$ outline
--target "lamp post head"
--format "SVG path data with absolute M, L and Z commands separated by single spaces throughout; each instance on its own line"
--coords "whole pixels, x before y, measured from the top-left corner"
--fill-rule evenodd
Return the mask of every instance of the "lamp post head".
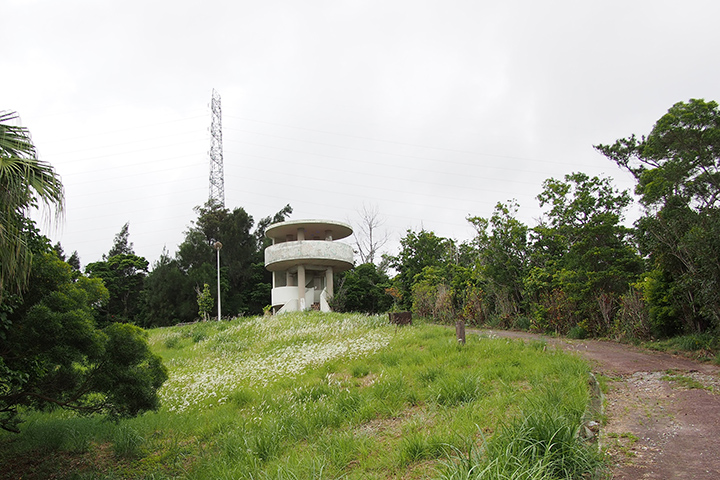
M 222 247 L 222 243 L 218 241 L 217 240 L 214 244 L 214 248 L 219 251 Z

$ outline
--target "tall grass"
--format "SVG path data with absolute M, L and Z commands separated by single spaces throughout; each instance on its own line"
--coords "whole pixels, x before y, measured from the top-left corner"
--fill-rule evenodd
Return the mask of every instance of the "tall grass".
M 520 414 L 502 423 L 498 431 L 490 438 L 481 437 L 481 442 L 468 441 L 466 449 L 456 449 L 442 465 L 440 478 L 445 480 L 472 479 L 497 480 L 516 479 L 530 480 L 539 479 L 574 479 L 605 478 L 604 461 L 603 455 L 596 445 L 583 440 L 579 434 L 587 396 L 581 384 L 565 380 L 555 382 L 538 389 L 538 395 L 528 399 Z M 565 397 L 571 401 L 558 403 L 559 397 Z
M 458 345 L 451 330 L 426 323 L 399 329 L 387 325 L 383 317 L 307 313 L 198 324 L 150 331 L 151 345 L 170 369 L 170 379 L 161 392 L 165 404 L 160 411 L 113 424 L 94 417 L 80 418 L 65 413 L 30 414 L 20 437 L 0 435 L 0 462 L 44 451 L 48 462 L 59 462 L 61 458 L 74 458 L 78 467 L 70 468 L 65 478 L 156 478 L 219 479 L 324 478 L 328 479 L 445 478 L 480 478 L 478 471 L 523 471 L 556 475 L 585 475 L 597 466 L 592 448 L 587 450 L 588 467 L 581 467 L 575 433 L 587 400 L 587 365 L 577 358 L 538 344 L 469 336 L 466 345 Z M 541 478 L 531 475 L 487 478 Z

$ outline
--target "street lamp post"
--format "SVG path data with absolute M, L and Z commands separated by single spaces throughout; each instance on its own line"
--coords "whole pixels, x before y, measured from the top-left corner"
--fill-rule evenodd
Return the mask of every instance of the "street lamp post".
M 218 321 L 222 320 L 221 319 L 221 300 L 220 279 L 220 261 L 219 252 L 222 247 L 222 243 L 217 240 L 214 244 L 217 254 L 217 287 L 218 309 Z

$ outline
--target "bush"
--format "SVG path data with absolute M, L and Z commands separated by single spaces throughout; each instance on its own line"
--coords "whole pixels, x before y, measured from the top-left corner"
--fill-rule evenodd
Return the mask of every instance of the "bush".
M 647 305 L 641 293 L 638 289 L 633 287 L 624 295 L 620 298 L 620 306 L 610 333 L 615 337 L 620 339 L 645 340 L 649 339 L 651 335 L 650 318 Z
M 571 325 L 576 324 L 575 313 L 575 304 L 562 289 L 555 289 L 541 296 L 541 302 L 535 306 L 533 325 L 538 331 L 545 332 L 553 332 L 557 334 L 566 334 L 569 330 Z
M 673 338 L 669 342 L 672 346 L 679 350 L 692 352 L 703 351 L 710 351 L 715 349 L 718 344 L 714 335 L 707 333 L 696 333 L 688 335 Z
M 333 297 L 328 300 L 328 304 L 334 311 L 343 312 L 357 312 L 374 314 L 386 312 L 391 306 L 394 300 L 385 292 L 389 281 L 387 276 L 372 263 L 366 263 L 358 266 L 344 275 L 340 286 Z
M 469 325 L 474 326 L 479 326 L 484 324 L 486 320 L 483 298 L 483 290 L 480 288 L 472 286 L 468 286 L 462 293 L 462 306 L 459 313 L 460 318 Z
M 134 416 L 147 410 L 156 410 L 159 406 L 158 391 L 167 378 L 167 372 L 159 357 L 150 351 L 146 332 L 138 327 L 126 324 L 112 323 L 101 329 L 97 328 L 93 314 L 93 306 L 107 300 L 107 291 L 100 280 L 76 275 L 68 264 L 60 260 L 55 253 L 41 253 L 34 255 L 29 287 L 21 303 L 8 313 L 0 312 L 10 328 L 0 336 L 0 428 L 16 431 L 20 419 L 17 414 L 19 406 L 38 410 L 57 406 L 86 413 L 98 412 L 116 416 Z
M 568 332 L 567 336 L 572 339 L 584 339 L 588 337 L 588 332 L 583 322 L 574 326 Z
M 512 324 L 512 328 L 518 330 L 530 330 L 532 323 L 530 318 L 526 316 L 521 315 L 514 318 Z
M 412 286 L 412 311 L 416 316 L 428 318 L 432 316 L 436 300 L 436 295 L 437 291 L 435 286 L 422 283 L 418 283 Z
M 454 290 L 445 284 L 432 285 L 425 282 L 419 282 L 412 286 L 412 296 L 413 302 L 412 310 L 415 315 L 426 318 L 430 318 L 441 323 L 453 323 L 456 316 L 456 312 L 454 306 Z

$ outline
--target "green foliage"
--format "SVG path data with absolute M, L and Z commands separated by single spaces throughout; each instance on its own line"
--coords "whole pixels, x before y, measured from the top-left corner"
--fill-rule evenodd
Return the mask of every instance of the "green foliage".
M 443 266 L 428 266 L 415 276 L 411 289 L 412 310 L 416 316 L 430 318 L 441 323 L 453 323 L 459 318 L 472 325 L 479 325 L 485 318 L 485 307 L 483 303 L 484 292 L 479 285 L 481 281 L 477 269 L 450 263 Z
M 450 452 L 447 452 L 448 444 L 448 439 L 442 437 L 438 435 L 429 434 L 421 431 L 417 431 L 403 434 L 399 455 L 399 461 L 401 465 L 411 465 L 426 460 L 443 458 Z
M 390 265 L 399 272 L 394 279 L 394 283 L 399 289 L 402 295 L 401 306 L 407 309 L 411 308 L 411 291 L 417 275 L 421 274 L 425 267 L 443 267 L 456 262 L 457 250 L 454 241 L 440 237 L 431 232 L 423 230 L 416 232 L 408 230 L 406 236 L 400 240 L 401 250 L 397 256 L 390 258 Z
M 645 215 L 637 222 L 637 234 L 641 251 L 649 258 L 654 285 L 647 290 L 651 321 L 656 332 L 667 335 L 687 331 L 699 332 L 717 329 L 720 324 L 720 269 L 716 260 L 720 254 L 720 111 L 716 102 L 693 99 L 689 101 L 677 103 L 656 123 L 648 136 L 637 139 L 634 135 L 618 140 L 614 145 L 597 145 L 597 149 L 620 166 L 631 172 L 637 180 L 636 192 L 646 209 Z
M 720 189 L 720 177 L 718 173 L 718 147 L 720 143 L 720 111 L 716 102 L 692 99 L 688 102 L 677 102 L 666 114 L 657 121 L 649 135 L 638 140 L 634 135 L 617 141 L 614 145 L 597 145 L 597 149 L 609 158 L 632 173 L 638 181 L 636 191 L 646 206 L 663 208 L 672 199 L 679 199 L 681 204 L 688 205 L 699 211 L 718 206 Z
M 109 293 L 109 300 L 101 311 L 101 319 L 105 322 L 133 322 L 140 323 L 141 301 L 145 278 L 148 271 L 148 261 L 144 258 L 131 253 L 122 253 L 111 256 L 103 261 L 90 263 L 86 267 L 86 272 L 90 277 L 102 279 Z M 119 250 L 117 246 L 113 248 Z
M 447 285 L 447 280 L 444 276 L 444 272 L 437 267 L 425 267 L 420 274 L 416 275 L 411 291 L 413 301 L 412 310 L 417 316 L 431 318 L 442 323 L 449 323 L 454 319 L 456 314 L 454 304 L 454 293 L 451 287 Z
M 689 335 L 681 336 L 674 339 L 671 343 L 681 350 L 693 352 L 703 350 L 716 350 L 718 343 L 717 339 L 715 336 L 708 334 L 691 334 Z
M 569 330 L 567 334 L 568 338 L 577 339 L 584 339 L 588 337 L 588 333 L 586 326 L 586 322 L 582 322 L 574 326 Z
M 64 202 L 64 190 L 59 176 L 49 163 L 39 159 L 29 131 L 25 128 L 14 124 L 20 119 L 17 113 L 9 111 L 0 111 L 0 302 L 5 294 L 20 294 L 26 285 L 32 260 L 32 247 L 29 243 L 27 233 L 26 213 L 39 202 L 54 209 L 58 217 L 62 214 Z
M 129 240 L 129 222 L 126 222 L 121 229 L 119 233 L 115 235 L 113 245 L 107 255 L 103 255 L 103 260 L 106 260 L 111 257 L 118 255 L 134 255 L 133 244 Z
M 615 338 L 635 341 L 646 340 L 650 338 L 651 334 L 651 330 L 650 319 L 648 309 L 648 303 L 645 299 L 640 289 L 644 283 L 640 282 L 633 285 L 620 299 L 620 304 L 611 333 Z
M 676 354 L 688 355 L 695 358 L 706 360 L 714 357 L 717 364 L 718 352 L 720 349 L 720 341 L 715 334 L 708 333 L 693 333 L 684 335 L 651 342 L 644 344 L 649 348 L 656 350 L 665 351 Z
M 127 425 L 121 425 L 115 432 L 113 440 L 113 452 L 117 457 L 125 459 L 133 459 L 141 457 L 142 453 L 142 445 L 144 440 L 136 430 Z
M 197 302 L 194 292 L 205 284 L 215 284 L 217 273 L 215 242 L 220 241 L 223 246 L 220 252 L 220 277 L 223 313 L 230 316 L 261 313 L 269 300 L 271 288 L 271 274 L 264 268 L 263 249 L 267 242 L 264 236 L 265 229 L 272 223 L 283 221 L 292 211 L 289 204 L 272 217 L 263 218 L 253 232 L 254 219 L 242 208 L 231 210 L 210 201 L 204 205 L 196 208 L 198 218 L 188 230 L 173 259 L 165 251 L 146 279 L 143 307 L 143 324 L 157 326 L 194 321 L 197 317 Z M 213 301 L 217 302 L 217 292 L 212 291 Z
M 504 319 L 508 319 L 517 315 L 523 307 L 523 279 L 527 272 L 529 251 L 528 238 L 528 228 L 515 218 L 519 208 L 517 202 L 513 201 L 506 204 L 498 203 L 491 218 L 471 217 L 467 220 L 477 229 L 474 243 L 478 250 L 478 264 L 485 282 L 484 301 L 488 303 L 490 314 Z
M 412 306 L 412 310 L 417 316 L 430 318 L 433 314 L 437 298 L 437 294 L 438 286 L 430 284 L 428 281 L 422 281 L 413 284 L 411 291 L 413 300 Z
M 56 406 L 87 413 L 102 412 L 115 416 L 136 415 L 143 411 L 155 409 L 159 406 L 157 391 L 167 377 L 159 358 L 149 351 L 145 333 L 141 329 L 129 325 L 113 324 L 102 330 L 96 327 L 92 307 L 106 303 L 109 293 L 100 280 L 77 275 L 69 265 L 58 258 L 56 252 L 35 252 L 31 272 L 29 288 L 22 300 L 17 300 L 12 309 L 6 309 L 7 330 L 0 340 L 0 366 L 5 370 L 0 387 L 0 427 L 15 430 L 18 419 L 18 406 L 40 409 Z
M 470 325 L 486 323 L 499 328 L 528 328 L 565 334 L 574 328 L 573 334 L 582 336 L 647 334 L 649 328 L 644 303 L 647 298 L 631 288 L 643 271 L 643 263 L 633 242 L 632 230 L 622 224 L 624 213 L 631 201 L 628 192 L 615 190 L 609 178 L 591 177 L 582 173 L 565 175 L 564 180 L 547 179 L 538 200 L 547 211 L 540 224 L 531 229 L 516 219 L 519 207 L 515 201 L 497 204 L 491 218 L 471 217 L 467 220 L 476 228 L 476 235 L 472 243 L 458 246 L 455 241 L 438 237 L 431 232 L 409 232 L 402 240 L 400 253 L 391 259 L 391 265 L 399 272 L 392 282 L 402 296 L 402 307 L 411 307 L 416 315 L 449 324 L 460 318 Z
M 199 314 L 204 321 L 209 320 L 210 314 L 214 303 L 210 291 L 209 285 L 205 283 L 202 291 L 198 290 L 197 295 L 197 299 Z
M 157 392 L 167 378 L 167 371 L 160 358 L 151 352 L 147 343 L 147 332 L 133 325 L 116 323 L 109 326 L 102 331 L 106 337 L 103 354 L 98 361 L 99 368 L 94 373 L 93 386 L 96 391 L 104 393 L 105 397 L 101 405 L 103 410 L 116 416 L 134 416 L 146 410 L 155 410 L 161 406 Z
M 631 202 L 628 193 L 615 191 L 608 178 L 590 177 L 580 172 L 565 176 L 565 182 L 550 178 L 544 182 L 544 191 L 538 196 L 541 206 L 551 207 L 547 214 L 547 220 L 533 229 L 532 266 L 524 282 L 527 294 L 534 308 L 537 325 L 563 334 L 581 320 L 587 320 L 587 330 L 594 335 L 604 335 L 611 330 L 620 299 L 640 273 L 643 264 L 630 241 L 630 230 L 622 225 L 623 212 Z
M 367 263 L 358 266 L 346 273 L 342 278 L 340 287 L 333 297 L 329 302 L 332 309 L 339 312 L 359 312 L 375 314 L 385 312 L 392 306 L 393 298 L 385 292 L 389 286 L 389 279 L 387 275 L 372 263 Z
M 164 250 L 159 258 L 153 265 L 152 270 L 145 279 L 143 290 L 142 305 L 142 326 L 167 326 L 194 319 L 197 313 L 197 304 L 195 300 L 195 293 L 187 274 L 182 270 L 177 259 L 171 258 L 168 252 Z
M 489 386 L 483 385 L 479 377 L 463 373 L 452 375 L 444 375 L 435 382 L 435 387 L 432 398 L 438 405 L 447 406 L 455 406 L 474 401 L 481 397 L 485 391 Z

